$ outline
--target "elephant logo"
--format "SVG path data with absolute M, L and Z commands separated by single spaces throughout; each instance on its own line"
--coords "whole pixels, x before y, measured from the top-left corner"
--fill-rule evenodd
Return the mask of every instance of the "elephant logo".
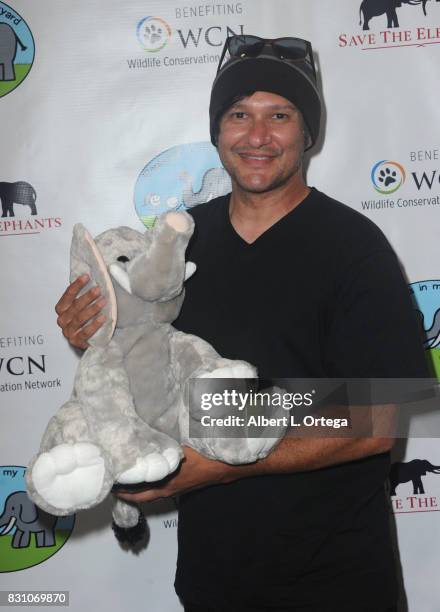
M 136 183 L 134 197 L 137 214 L 145 226 L 149 228 L 153 226 L 158 215 L 171 210 L 184 210 L 230 192 L 231 187 L 230 178 L 222 166 L 216 150 L 209 142 L 200 142 L 176 146 L 161 153 L 150 161 L 142 171 Z
M 14 217 L 14 204 L 18 204 L 30 207 L 30 215 L 37 215 L 36 200 L 36 192 L 32 185 L 23 181 L 19 181 L 17 182 L 0 182 L 0 197 L 2 208 L 2 217 Z
M 74 522 L 74 516 L 58 517 L 43 511 L 32 502 L 25 491 L 26 487 L 24 479 L 26 468 L 19 466 L 0 466 L 0 573 L 16 571 L 37 565 L 55 554 L 66 542 L 73 528 Z
M 440 280 L 426 280 L 413 283 L 409 285 L 411 294 L 416 311 L 418 317 L 421 335 L 423 339 L 428 358 L 438 379 L 440 379 Z
M 369 30 L 369 21 L 374 17 L 386 14 L 387 18 L 387 28 L 399 28 L 399 23 L 396 9 L 401 7 L 404 4 L 415 6 L 416 5 L 422 5 L 424 15 L 427 16 L 426 5 L 428 0 L 363 0 L 359 8 L 360 18 L 359 26 L 363 24 L 363 30 Z M 435 0 L 439 2 L 440 0 Z
M 420 310 L 416 309 L 419 319 L 420 326 L 423 330 L 426 337 L 426 339 L 424 343 L 426 348 L 435 348 L 439 346 L 440 342 L 440 307 L 436 310 L 432 324 L 429 328 L 425 328 L 424 321 L 424 314 Z
M 32 66 L 35 52 L 35 46 L 32 34 L 26 23 L 20 15 L 14 10 L 3 2 L 0 2 L 0 97 L 9 93 L 17 87 L 27 76 Z
M 395 192 L 402 186 L 406 179 L 406 173 L 404 167 L 397 162 L 388 160 L 379 160 L 373 167 L 371 171 L 371 179 L 375 190 L 382 194 L 390 194 Z
M 402 4 L 415 5 L 422 5 L 424 15 L 427 16 L 426 8 L 427 0 L 363 0 L 359 8 L 360 21 L 358 25 L 363 25 L 363 30 L 369 30 L 369 22 L 374 17 L 386 14 L 387 18 L 387 28 L 399 28 L 399 23 L 396 9 L 401 7 Z
M 37 547 L 50 547 L 55 545 L 55 534 L 54 529 L 57 517 L 44 512 L 40 509 L 32 502 L 24 491 L 15 491 L 7 497 L 2 514 L 0 516 L 0 537 L 8 534 L 15 526 L 15 530 L 11 544 L 13 548 L 25 548 L 29 547 L 32 534 L 35 534 Z
M 215 197 L 220 193 L 227 193 L 230 188 L 230 181 L 229 176 L 224 168 L 209 168 L 203 176 L 200 189 L 196 192 L 193 190 L 192 181 L 192 177 L 186 171 L 182 172 L 181 179 L 184 185 L 182 196 L 183 202 L 187 209 L 199 204 L 209 201 Z
M 396 489 L 398 485 L 411 481 L 413 485 L 413 494 L 425 494 L 425 491 L 422 480 L 422 476 L 424 476 L 428 473 L 436 474 L 440 474 L 440 466 L 433 465 L 427 460 L 415 459 L 407 463 L 399 462 L 392 464 L 389 477 L 390 483 L 390 496 L 396 496 Z
M 6 23 L 0 23 L 0 46 L 2 63 L 0 65 L 1 67 L 0 80 L 5 81 L 16 81 L 16 76 L 14 62 L 17 51 L 17 42 L 20 46 L 22 51 L 26 51 L 27 47 L 23 44 L 11 26 Z
M 137 23 L 137 38 L 143 49 L 149 52 L 157 52 L 164 48 L 171 36 L 172 30 L 168 23 L 159 17 L 147 16 Z

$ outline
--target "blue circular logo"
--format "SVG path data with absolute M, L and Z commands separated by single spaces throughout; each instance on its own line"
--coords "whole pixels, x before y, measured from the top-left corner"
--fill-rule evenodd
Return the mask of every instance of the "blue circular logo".
M 15 10 L 4 3 L 0 1 L 0 97 L 5 96 L 19 86 L 26 77 L 30 71 L 33 63 L 35 52 L 35 45 L 31 31 L 26 23 L 23 19 Z
M 172 32 L 171 28 L 166 21 L 159 17 L 148 16 L 139 21 L 136 29 L 138 40 L 142 47 L 149 52 L 157 52 L 164 48 L 171 36 Z
M 216 150 L 209 141 L 175 146 L 159 154 L 148 163 L 142 171 L 136 183 L 134 196 L 136 212 L 145 226 L 149 228 L 153 226 L 158 215 L 168 211 L 184 210 L 227 193 L 231 190 L 231 184 L 229 176 L 221 163 Z
M 0 466 L 0 572 L 12 572 L 25 569 L 41 563 L 56 553 L 65 543 L 71 534 L 74 524 L 74 515 L 59 517 L 47 513 L 38 508 L 27 495 L 24 476 L 26 468 L 22 466 Z
M 423 335 L 425 339 L 424 344 L 429 353 L 437 377 L 440 379 L 440 280 L 426 280 L 413 283 L 409 285 Z
M 398 190 L 406 180 L 406 173 L 404 167 L 396 161 L 386 160 L 379 160 L 373 167 L 371 171 L 371 179 L 375 190 L 382 194 L 391 194 Z

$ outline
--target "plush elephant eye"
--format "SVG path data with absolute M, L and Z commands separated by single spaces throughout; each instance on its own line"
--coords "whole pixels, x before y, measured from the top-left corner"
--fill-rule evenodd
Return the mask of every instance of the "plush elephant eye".
M 123 255 L 122 255 L 118 257 L 117 260 L 123 263 L 126 263 L 130 261 L 130 260 L 127 256 Z

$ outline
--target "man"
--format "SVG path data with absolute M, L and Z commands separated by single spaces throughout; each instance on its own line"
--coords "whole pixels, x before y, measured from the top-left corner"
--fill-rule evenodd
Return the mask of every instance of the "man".
M 232 194 L 191 209 L 197 227 L 187 256 L 199 266 L 196 274 L 187 282 L 185 303 L 175 324 L 178 329 L 204 337 L 224 357 L 245 359 L 257 366 L 261 378 L 298 377 L 414 377 L 426 375 L 424 356 L 407 287 L 392 249 L 381 231 L 365 217 L 305 184 L 302 172 L 303 151 L 315 143 L 319 133 L 321 106 L 310 43 L 297 39 L 262 40 L 257 37 L 233 36 L 226 42 L 210 102 L 211 138 L 232 181 Z M 188 447 L 179 473 L 165 484 L 137 494 L 119 494 L 126 500 L 144 501 L 180 494 L 176 589 L 188 612 L 255 612 L 263 610 L 325 612 L 387 612 L 395 609 L 397 597 L 393 554 L 389 530 L 389 510 L 384 485 L 388 473 L 391 438 L 385 437 L 286 437 L 266 459 L 244 466 L 232 466 L 206 459 Z M 72 344 L 83 348 L 104 319 L 99 314 L 103 304 L 96 287 L 80 298 L 75 297 L 88 280 L 80 277 L 68 289 L 56 307 L 59 325 Z

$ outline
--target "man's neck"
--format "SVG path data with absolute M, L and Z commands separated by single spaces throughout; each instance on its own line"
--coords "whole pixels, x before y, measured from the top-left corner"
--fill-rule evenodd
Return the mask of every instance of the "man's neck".
M 253 193 L 244 191 L 235 184 L 233 185 L 229 208 L 230 220 L 235 230 L 246 242 L 251 243 L 255 241 L 268 229 L 302 202 L 310 192 L 310 188 L 301 180 L 295 184 L 285 185 L 273 190 L 262 193 Z

